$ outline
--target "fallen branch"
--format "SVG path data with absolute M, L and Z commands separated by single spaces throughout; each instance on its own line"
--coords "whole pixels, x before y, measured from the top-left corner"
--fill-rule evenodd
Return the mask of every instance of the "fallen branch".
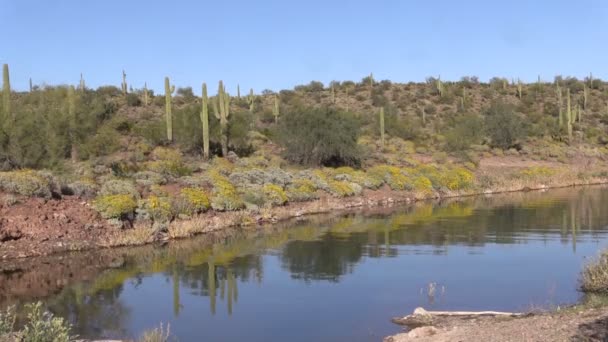
M 446 319 L 450 317 L 469 318 L 484 316 L 522 317 L 528 315 L 523 313 L 488 311 L 428 311 L 420 307 L 414 310 L 413 314 L 403 317 L 393 318 L 392 322 L 402 325 L 405 325 L 411 328 L 416 327 L 434 325 L 438 324 L 442 319 Z

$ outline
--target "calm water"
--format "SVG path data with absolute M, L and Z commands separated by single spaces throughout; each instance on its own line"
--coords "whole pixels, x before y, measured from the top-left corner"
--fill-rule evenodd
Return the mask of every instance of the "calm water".
M 159 247 L 106 251 L 99 254 L 72 256 L 0 275 L 0 305 L 43 298 L 53 311 L 72 320 L 81 337 L 115 337 L 134 336 L 160 322 L 170 323 L 171 331 L 182 341 L 272 341 L 286 339 L 293 341 L 376 341 L 401 329 L 389 322 L 391 317 L 409 313 L 417 306 L 439 310 L 525 310 L 551 307 L 580 300 L 582 295 L 576 290 L 579 272 L 586 259 L 608 245 L 608 190 L 604 188 L 578 188 L 473 198 L 443 203 L 423 203 L 413 206 L 311 218 L 282 226 L 262 227 L 255 231 L 228 232 L 221 236 L 209 236 Z M 94 262 L 113 259 L 114 268 L 105 269 Z

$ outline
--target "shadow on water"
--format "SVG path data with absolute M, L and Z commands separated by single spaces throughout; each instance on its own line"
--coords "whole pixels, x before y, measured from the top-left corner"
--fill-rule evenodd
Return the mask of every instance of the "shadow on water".
M 576 253 L 577 244 L 591 241 L 597 244 L 607 235 L 608 218 L 608 190 L 602 187 L 556 189 L 546 193 L 536 192 L 474 197 L 438 202 L 421 202 L 407 207 L 379 208 L 307 217 L 301 220 L 247 229 L 232 229 L 187 240 L 173 242 L 163 247 L 148 246 L 97 251 L 21 261 L 4 262 L 0 267 L 0 307 L 43 299 L 52 311 L 71 320 L 80 336 L 130 337 L 140 329 L 133 311 L 139 308 L 137 302 L 130 302 L 131 294 L 157 280 L 163 296 L 171 299 L 172 321 L 179 321 L 193 297 L 208 297 L 208 313 L 213 316 L 231 317 L 243 295 L 247 306 L 252 306 L 250 285 L 265 287 L 281 285 L 281 294 L 295 297 L 314 284 L 332 284 L 343 287 L 342 281 L 367 260 L 372 260 L 392 274 L 397 273 L 390 262 L 408 256 L 407 262 L 414 262 L 414 255 L 422 258 L 447 256 L 455 246 L 463 248 L 467 255 L 483 255 L 488 245 L 540 245 L 558 241 Z M 446 286 L 429 278 L 423 289 L 431 305 L 446 292 Z M 280 313 L 260 313 L 256 318 L 262 321 L 275 319 Z M 156 322 L 169 320 L 168 313 L 161 314 L 150 312 Z M 284 292 L 300 283 L 310 286 Z M 506 270 L 493 276 L 510 277 Z M 384 283 L 378 283 L 376 291 L 382 291 Z M 287 281 L 276 274 L 288 274 Z M 267 281 L 265 272 L 273 272 Z M 239 290 L 246 285 L 245 294 Z

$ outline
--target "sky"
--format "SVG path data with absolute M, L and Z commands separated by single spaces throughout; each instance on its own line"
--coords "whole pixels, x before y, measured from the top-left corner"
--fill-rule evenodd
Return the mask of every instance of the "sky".
M 158 92 L 163 92 L 164 77 L 168 76 L 177 87 L 191 86 L 198 95 L 203 81 L 213 90 L 221 78 L 232 94 L 239 83 L 242 93 L 252 87 L 258 94 L 262 89 L 280 90 L 317 80 L 326 84 L 332 80 L 359 80 L 371 72 L 377 80 L 388 79 L 395 82 L 424 81 L 427 77 L 440 75 L 443 80 L 457 80 L 464 76 L 477 76 L 484 81 L 496 76 L 533 81 L 539 76 L 549 82 L 557 74 L 582 78 L 592 72 L 597 77 L 607 79 L 606 61 L 608 57 L 608 1 L 602 0 L 458 0 L 366 0 L 299 0 L 200 1 L 112 0 L 97 1 L 75 0 L 0 0 L 0 63 L 9 63 L 13 89 L 27 90 L 30 76 L 35 84 L 77 84 L 82 72 L 88 87 L 112 84 L 119 86 L 124 68 L 129 85 L 141 89 L 145 82 Z

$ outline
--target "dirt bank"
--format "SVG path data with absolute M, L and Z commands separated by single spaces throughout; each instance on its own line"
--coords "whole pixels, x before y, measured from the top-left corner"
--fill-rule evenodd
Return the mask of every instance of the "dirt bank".
M 255 226 L 261 223 L 270 223 L 307 215 L 343 210 L 351 208 L 385 206 L 401 203 L 410 203 L 421 200 L 438 198 L 407 192 L 392 191 L 387 186 L 379 190 L 366 190 L 359 196 L 344 198 L 336 198 L 326 195 L 312 202 L 291 203 L 284 206 L 255 211 L 219 212 L 211 211 L 186 220 L 177 220 L 171 223 L 167 231 L 161 234 L 154 234 L 149 222 L 136 224 L 135 229 L 125 229 L 114 227 L 101 218 L 88 201 L 71 196 L 65 196 L 61 199 L 22 198 L 15 205 L 0 204 L 0 260 L 38 256 L 44 256 L 64 252 L 123 246 L 138 245 L 178 238 L 184 238 L 238 226 Z M 485 190 L 484 194 L 579 185 L 587 185 L 599 181 L 576 183 L 568 182 L 563 184 L 554 182 L 548 185 L 541 184 L 533 187 L 527 185 L 508 188 L 499 188 L 492 191 Z M 481 193 L 472 191 L 453 194 L 446 194 L 442 197 L 472 196 Z
M 577 306 L 549 313 L 531 315 L 519 318 L 505 317 L 492 317 L 484 316 L 473 319 L 452 318 L 434 326 L 420 327 L 409 331 L 385 338 L 384 342 L 403 342 L 414 341 L 418 342 L 441 341 L 445 342 L 452 341 L 493 341 L 497 342 L 508 341 L 608 341 L 608 307 L 594 307 Z

